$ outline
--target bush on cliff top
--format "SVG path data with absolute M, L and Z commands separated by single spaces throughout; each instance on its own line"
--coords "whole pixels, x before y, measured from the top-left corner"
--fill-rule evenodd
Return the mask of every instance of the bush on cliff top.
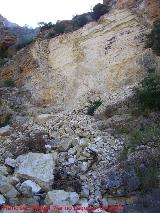
M 106 5 L 102 4 L 98 3 L 100 4 L 95 5 L 93 9 L 93 17 L 96 21 L 97 20 L 103 15 L 109 12 L 109 7 Z
M 47 23 L 41 22 L 39 23 L 40 29 L 41 32 L 45 30 L 53 29 L 52 30 L 52 31 L 48 33 L 48 38 L 51 38 L 56 36 L 67 32 L 71 32 L 78 29 L 82 27 L 91 21 L 97 20 L 103 15 L 108 12 L 109 12 L 109 6 L 102 4 L 98 3 L 100 4 L 95 5 L 92 12 L 90 12 L 79 15 L 74 16 L 72 20 L 66 21 L 57 21 L 57 23 L 55 24 L 50 23 L 52 22 Z

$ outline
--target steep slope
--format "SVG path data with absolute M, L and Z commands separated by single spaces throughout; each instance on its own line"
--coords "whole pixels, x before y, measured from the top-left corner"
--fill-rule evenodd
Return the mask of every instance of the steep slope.
M 137 103 L 133 97 L 133 88 L 145 74 L 154 69 L 159 71 L 160 63 L 160 58 L 154 55 L 151 49 L 144 49 L 145 37 L 150 30 L 149 19 L 139 15 L 123 5 L 119 4 L 120 9 L 115 8 L 95 22 L 90 23 L 79 30 L 50 39 L 38 39 L 33 43 L 20 51 L 0 69 L 1 82 L 0 89 L 1 104 L 0 109 L 0 157 L 0 205 L 5 204 L 15 206 L 34 206 L 45 205 L 74 207 L 76 205 L 97 207 L 103 205 L 107 210 L 108 206 L 124 208 L 124 213 L 132 212 L 141 213 L 160 212 L 159 198 L 160 194 L 159 185 L 159 162 L 160 157 L 159 144 L 159 134 L 160 112 L 148 112 L 137 111 Z M 92 117 L 86 111 L 89 107 L 93 112 L 94 103 L 97 99 L 102 104 Z M 134 136 L 134 140 L 130 141 L 130 136 Z M 28 213 L 33 213 L 32 208 Z

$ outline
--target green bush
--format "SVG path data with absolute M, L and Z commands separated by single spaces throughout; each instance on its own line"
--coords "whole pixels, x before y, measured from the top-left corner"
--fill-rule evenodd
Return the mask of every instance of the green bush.
M 65 31 L 66 26 L 64 22 L 57 22 L 55 25 L 54 29 L 57 34 L 63 34 Z
M 45 30 L 47 30 L 55 26 L 55 25 L 50 22 L 48 23 L 43 22 L 39 22 L 38 25 L 40 26 L 40 30 L 41 32 Z
M 160 108 L 160 76 L 154 73 L 151 73 L 141 81 L 138 88 L 134 90 L 138 101 L 142 109 L 150 109 L 159 110 Z
M 0 67 L 1 67 L 5 64 L 7 60 L 3 58 L 4 59 L 0 58 Z
M 153 28 L 151 32 L 148 36 L 146 43 L 146 48 L 152 48 L 153 52 L 154 52 L 158 55 L 160 56 L 160 21 L 158 21 L 153 24 Z
M 121 153 L 120 154 L 119 160 L 123 160 L 127 159 L 129 152 L 134 152 L 138 146 L 143 145 L 147 145 L 149 144 L 155 146 L 160 145 L 160 125 L 152 125 L 154 126 L 150 126 L 143 128 L 145 129 L 136 129 L 131 131 L 127 133 L 128 138 L 128 142 L 125 145 Z
M 88 20 L 87 19 L 86 14 L 82 14 L 80 15 L 76 15 L 75 18 L 74 16 L 72 20 L 75 28 L 77 27 L 78 28 L 82 27 L 87 24 Z
M 140 187 L 139 189 L 142 194 L 144 194 L 148 191 L 150 191 L 150 189 L 157 187 L 158 179 L 159 174 L 160 176 L 160 163 L 157 161 L 153 159 L 149 164 L 145 170 L 143 171 L 138 168 L 136 172 L 137 172 L 137 175 L 140 181 Z
M 93 116 L 95 112 L 102 103 L 102 101 L 100 100 L 96 100 L 98 101 L 92 101 L 94 102 L 90 101 L 90 105 L 89 105 L 87 110 L 87 114 Z
M 8 54 L 8 48 L 4 47 L 0 47 L 0 58 L 2 59 L 7 58 Z
M 7 87 L 14 87 L 15 86 L 15 82 L 11 79 L 6 80 L 4 81 L 4 85 Z
M 26 38 L 22 37 L 24 38 L 20 38 L 22 39 L 18 42 L 19 43 L 14 46 L 17 51 L 23 48 L 32 43 L 33 39 L 31 38 Z
M 48 40 L 50 38 L 52 38 L 56 36 L 56 32 L 54 31 L 52 31 L 48 33 L 47 36 Z
M 11 119 L 11 114 L 8 114 L 4 115 L 6 114 L 1 114 L 0 119 L 0 128 L 5 126 L 9 124 Z
M 93 17 L 96 21 L 97 20 L 103 15 L 109 12 L 109 7 L 106 5 L 99 3 L 98 4 L 94 6 L 93 11 Z

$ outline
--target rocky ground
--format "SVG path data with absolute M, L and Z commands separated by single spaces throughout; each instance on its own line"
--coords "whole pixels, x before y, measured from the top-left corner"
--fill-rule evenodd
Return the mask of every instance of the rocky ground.
M 82 110 L 78 109 L 56 113 L 44 113 L 42 109 L 33 113 L 25 111 L 23 99 L 19 102 L 9 95 L 9 89 L 5 88 L 5 95 L 6 99 L 2 96 L 1 110 L 3 109 L 4 118 L 9 113 L 12 117 L 8 125 L 6 124 L 0 128 L 0 163 L 0 205 L 8 204 L 13 206 L 20 205 L 32 205 L 37 206 L 41 205 L 86 206 L 106 206 L 116 204 L 124 204 L 124 212 L 159 212 L 159 198 L 158 181 L 156 184 L 156 188 L 145 195 L 141 195 L 140 187 L 141 183 L 136 171 L 138 167 L 144 172 L 152 158 L 159 160 L 159 148 L 153 144 L 137 148 L 136 152 L 129 155 L 127 159 L 122 162 L 118 159 L 127 140 L 124 134 L 116 134 L 115 132 L 118 128 L 131 125 L 132 128 L 141 123 L 147 124 L 148 122 L 159 121 L 159 114 L 155 113 L 145 119 L 138 116 L 135 118 L 122 106 L 107 117 L 107 115 L 103 117 L 93 116 L 87 115 L 85 108 Z M 12 90 L 12 94 L 16 95 L 16 88 Z M 4 100 L 8 100 L 5 105 L 9 107 L 4 108 Z M 16 107 L 13 109 L 12 104 L 14 101 Z

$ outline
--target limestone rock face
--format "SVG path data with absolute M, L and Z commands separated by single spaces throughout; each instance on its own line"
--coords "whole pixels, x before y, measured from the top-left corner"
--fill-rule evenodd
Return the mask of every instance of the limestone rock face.
M 29 154 L 19 156 L 16 160 L 17 161 L 17 165 L 15 169 L 15 174 L 16 172 L 17 176 L 24 178 L 29 179 L 36 182 L 38 184 L 45 190 L 46 190 L 50 189 L 53 183 L 54 177 L 54 163 L 52 155 L 52 154 L 31 153 L 30 153 L 27 153 Z
M 25 89 L 31 92 L 31 101 L 40 105 L 52 104 L 57 109 L 65 107 L 71 108 L 77 105 L 86 103 L 87 98 L 99 96 L 103 99 L 106 99 L 112 93 L 121 89 L 125 89 L 129 85 L 133 85 L 143 74 L 142 68 L 138 62 L 142 55 L 144 45 L 143 41 L 143 37 L 147 30 L 144 25 L 140 21 L 136 14 L 135 15 L 127 9 L 123 9 L 121 10 L 113 10 L 104 16 L 97 22 L 92 22 L 80 29 L 72 33 L 68 33 L 49 40 L 37 41 L 30 50 L 20 51 L 15 57 L 14 62 L 3 68 L 1 76 L 5 78 L 8 76 L 15 78 L 18 84 L 23 84 Z

